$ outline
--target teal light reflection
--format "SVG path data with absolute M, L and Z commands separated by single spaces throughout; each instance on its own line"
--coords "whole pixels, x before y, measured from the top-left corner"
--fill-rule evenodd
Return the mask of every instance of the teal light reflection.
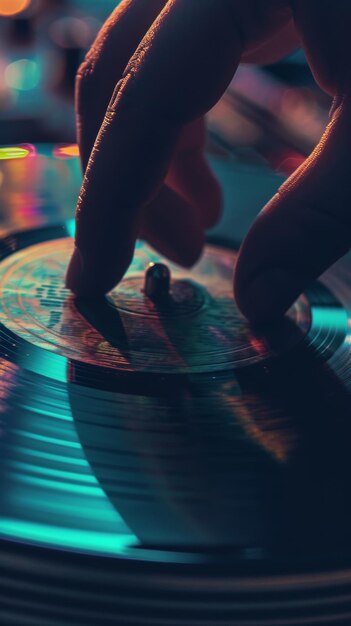
M 96 480 L 94 476 L 90 475 L 76 473 L 63 470 L 53 469 L 45 465 L 44 467 L 33 464 L 16 461 L 14 462 L 9 462 L 9 467 L 17 471 L 21 475 L 22 472 L 26 474 L 36 474 L 48 477 L 52 477 L 55 479 L 59 480 L 61 486 L 66 480 L 71 487 L 71 480 L 75 483 L 82 483 L 96 486 Z
M 69 236 L 73 238 L 75 237 L 75 219 L 69 219 L 71 220 L 66 220 L 65 224 Z
M 56 454 L 49 453 L 42 451 L 28 449 L 22 446 L 16 446 L 16 449 L 19 454 L 35 458 L 36 459 L 42 459 L 45 461 L 56 462 L 60 464 L 67 464 L 86 468 L 86 462 L 82 459 L 74 459 L 76 458 L 67 459 Z
M 11 391 L 7 393 L 6 410 L 2 417 L 7 436 L 0 441 L 0 472 L 6 483 L 6 489 L 1 498 L 0 537 L 17 541 L 33 543 L 63 549 L 81 551 L 114 556 L 121 555 L 138 544 L 138 540 L 113 506 L 98 482 L 86 458 L 75 428 L 66 384 L 56 380 L 56 376 L 44 378 L 36 376 L 33 371 L 40 370 L 41 374 L 46 366 L 48 351 L 38 351 L 38 356 L 27 371 L 21 370 L 16 391 L 12 396 Z M 61 377 L 66 381 L 67 373 L 66 368 Z
M 26 370 L 53 380 L 59 382 L 65 383 L 67 380 L 67 373 L 68 361 L 66 357 L 44 350 L 33 345 L 30 346 L 30 351 L 27 352 L 25 347 L 20 350 L 17 356 L 17 365 Z
M 114 556 L 121 555 L 127 548 L 131 546 L 131 535 L 127 534 L 101 533 L 82 529 L 64 528 L 7 518 L 0 519 L 0 536 L 12 539 L 16 538 L 22 540 L 50 546 L 87 552 L 99 553 Z
M 44 442 L 46 444 L 51 444 L 60 446 L 64 446 L 79 449 L 81 449 L 81 446 L 79 442 L 61 440 L 57 438 L 36 434 L 38 433 L 27 432 L 23 430 L 13 429 L 13 433 L 17 435 L 21 435 L 23 437 L 32 439 L 40 442 Z
M 344 333 L 345 329 L 347 326 L 347 313 L 344 309 L 335 307 L 320 306 L 316 306 L 313 310 L 313 321 L 316 326 L 321 327 L 330 328 L 334 330 L 334 332 L 339 330 Z

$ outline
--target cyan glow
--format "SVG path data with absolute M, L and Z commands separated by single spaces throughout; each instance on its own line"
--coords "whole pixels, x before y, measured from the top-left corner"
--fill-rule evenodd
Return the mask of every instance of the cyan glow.
M 14 473 L 13 478 L 24 484 L 28 485 L 30 487 L 42 487 L 42 488 L 54 491 L 60 491 L 88 496 L 92 498 L 107 498 L 100 487 L 92 486 L 87 486 L 69 483 L 61 483 L 57 481 L 30 476 L 26 476 L 19 473 Z
M 20 454 L 38 459 L 43 459 L 48 461 L 66 464 L 73 465 L 86 468 L 89 467 L 87 462 L 85 460 L 76 458 L 69 458 L 55 454 L 50 453 L 37 450 L 34 450 L 20 446 L 16 446 L 14 450 Z
M 347 325 L 347 314 L 344 309 L 335 307 L 315 307 L 313 310 L 313 322 L 317 327 L 321 326 L 329 328 L 336 330 L 344 331 Z
M 70 237 L 74 238 L 75 236 L 75 220 L 73 219 L 66 221 L 66 228 L 68 233 Z
M 21 409 L 22 408 L 31 412 L 34 413 L 41 415 L 50 417 L 66 421 L 72 421 L 72 418 L 70 414 L 65 414 L 61 412 L 46 410 L 46 408 L 42 409 L 36 406 L 30 405 L 22 405 Z
M 74 519 L 74 521 L 80 520 L 79 527 L 83 526 L 88 530 L 92 528 L 96 533 L 102 534 L 107 527 L 111 535 L 115 529 L 121 530 L 121 524 L 116 521 L 116 512 L 102 501 L 100 506 L 96 506 L 89 508 L 89 517 L 86 518 L 87 513 L 80 499 L 74 496 L 70 498 L 60 497 L 59 502 L 57 496 L 53 500 L 47 499 L 45 503 L 45 511 L 48 519 L 56 518 L 56 526 L 61 525 L 58 522 L 58 508 L 59 510 L 60 518 L 65 520 Z M 34 495 L 25 491 L 21 496 L 21 503 L 26 505 L 27 509 L 39 513 L 42 509 L 42 494 L 39 492 Z M 121 534 L 128 534 L 129 529 L 125 526 L 125 532 Z M 133 534 L 131 536 L 133 541 L 136 540 Z M 77 523 L 71 525 L 77 528 Z M 66 528 L 65 523 L 62 527 Z
M 29 353 L 22 349 L 17 358 L 17 364 L 21 367 L 32 372 L 52 379 L 58 382 L 67 382 L 67 367 L 68 365 L 67 358 L 58 354 L 54 354 L 45 350 L 33 350 Z
M 79 442 L 64 440 L 60 439 L 46 436 L 35 433 L 29 432 L 19 429 L 14 429 L 11 431 L 15 434 L 38 441 L 49 444 L 63 446 L 71 448 L 75 448 L 81 450 L 81 446 Z
M 27 359 L 28 368 L 21 371 L 21 378 L 17 393 L 12 397 L 11 389 L 7 390 L 8 380 L 4 374 L 1 379 L 7 399 L 6 410 L 1 415 L 8 437 L 0 440 L 0 460 L 2 476 L 6 481 L 7 489 L 2 495 L 0 517 L 0 536 L 14 540 L 78 551 L 92 552 L 114 556 L 121 555 L 127 548 L 138 544 L 137 539 L 108 498 L 97 480 L 86 458 L 78 437 L 72 415 L 67 385 L 49 379 L 48 367 L 57 360 L 48 357 L 56 356 L 44 351 L 33 351 L 34 360 L 24 347 L 22 360 Z M 32 372 L 38 368 L 45 378 L 34 376 Z M 62 360 L 67 366 L 67 359 Z
M 112 555 L 121 555 L 127 548 L 131 547 L 135 538 L 132 534 L 114 534 L 94 532 L 95 531 L 67 528 L 68 529 L 30 522 L 26 522 L 9 518 L 0 519 L 0 535 L 6 538 L 39 543 L 57 547 L 68 548 L 81 551 L 107 554 Z
M 8 467 L 21 472 L 38 474 L 45 476 L 50 476 L 60 481 L 72 481 L 75 483 L 86 483 L 95 486 L 97 483 L 96 478 L 92 475 L 80 474 L 67 471 L 59 470 L 27 463 L 16 461 L 8 462 Z M 74 483 L 69 482 L 70 487 Z

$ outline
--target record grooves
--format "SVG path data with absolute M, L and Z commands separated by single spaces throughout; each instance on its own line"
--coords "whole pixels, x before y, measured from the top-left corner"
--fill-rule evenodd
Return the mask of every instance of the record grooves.
M 144 267 L 159 258 L 145 244 L 138 244 L 133 265 L 119 287 L 100 303 L 76 300 L 61 286 L 72 245 L 67 224 L 6 236 L 0 243 L 0 479 L 0 618 L 5 625 L 122 624 L 216 624 L 245 625 L 351 624 L 351 474 L 350 347 L 351 267 L 349 257 L 335 266 L 297 301 L 282 324 L 256 332 L 247 325 L 236 308 L 230 292 L 236 252 L 210 243 L 201 261 L 190 273 L 170 264 L 172 279 L 170 295 L 160 303 L 151 301 L 143 291 Z

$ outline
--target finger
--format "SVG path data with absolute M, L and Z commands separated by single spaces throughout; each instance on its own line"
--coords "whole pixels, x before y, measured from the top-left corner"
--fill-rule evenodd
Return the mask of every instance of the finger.
M 349 155 L 351 131 L 350 96 L 346 96 L 335 111 L 332 119 L 320 143 L 309 158 L 288 180 L 273 199 L 262 212 L 254 224 L 242 246 L 237 264 L 235 280 L 235 292 L 237 303 L 244 314 L 252 321 L 258 323 L 269 321 L 283 314 L 310 282 L 314 280 L 334 262 L 349 250 L 351 243 L 351 218 L 349 192 L 350 188 Z
M 146 33 L 166 3 L 166 0 L 123 0 L 111 15 L 102 28 L 78 71 L 76 83 L 76 104 L 78 141 L 83 169 L 85 171 L 90 155 L 116 84 L 120 79 L 128 62 Z
M 166 7 L 147 34 L 126 70 L 125 77 L 120 83 L 112 99 L 89 162 L 77 208 L 76 250 L 73 256 L 67 277 L 67 286 L 79 294 L 91 284 L 90 294 L 95 295 L 109 291 L 122 277 L 132 258 L 137 232 L 137 211 L 155 196 L 168 169 L 173 151 L 182 126 L 206 112 L 220 97 L 231 79 L 240 59 L 242 45 L 230 8 L 233 4 L 226 1 L 209 0 L 206 4 L 181 0 L 172 0 Z
M 222 207 L 222 194 L 220 186 L 210 168 L 205 155 L 205 147 L 207 136 L 205 121 L 203 116 L 184 127 L 181 133 L 166 179 L 167 185 L 177 192 L 185 202 L 199 211 L 204 229 L 213 227 L 218 221 L 221 215 Z
M 242 62 L 264 65 L 275 63 L 301 46 L 301 41 L 293 20 L 291 18 L 277 30 L 269 37 L 268 37 L 256 47 L 244 53 L 242 57 Z
M 182 266 L 191 267 L 200 257 L 204 243 L 204 229 L 200 211 L 183 201 L 177 193 L 164 185 L 154 201 L 149 204 L 141 213 L 139 221 L 138 237 L 147 241 L 153 248 L 172 261 Z
M 141 211 L 137 228 L 137 237 L 146 241 L 163 256 L 183 267 L 191 267 L 200 257 L 204 243 L 204 230 L 199 211 L 195 209 L 182 200 L 176 193 L 164 185 L 156 199 Z M 94 271 L 94 266 L 90 267 L 88 278 L 88 284 L 80 283 L 77 288 L 75 284 L 75 275 L 70 275 L 73 266 L 69 267 L 67 279 L 71 288 L 75 293 L 79 288 L 79 293 L 84 296 L 97 292 L 101 289 L 101 276 Z
M 187 125 L 183 130 L 175 151 L 167 181 L 170 187 L 181 196 L 177 200 L 167 187 L 161 194 L 168 216 L 166 220 L 160 213 L 161 201 L 157 196 L 144 213 L 142 223 L 142 236 L 161 253 L 166 255 L 168 250 L 170 259 L 187 266 L 197 259 L 201 249 L 203 238 L 203 228 L 199 234 L 199 210 L 202 214 L 204 228 L 214 225 L 220 216 L 222 201 L 220 188 L 204 157 L 206 134 L 204 119 L 202 118 Z M 166 0 L 151 3 L 145 0 L 124 0 L 104 25 L 78 73 L 76 87 L 76 104 L 79 142 L 83 169 L 85 169 L 97 134 L 103 120 L 106 109 L 115 85 L 121 77 L 126 64 L 141 39 L 164 5 Z M 192 250 L 190 246 L 192 236 L 193 242 Z M 179 222 L 183 215 L 183 225 Z M 161 235 L 166 238 L 163 242 Z
M 310 65 L 315 78 L 319 85 L 329 94 L 334 96 L 339 91 L 350 85 L 349 61 L 350 57 L 350 46 L 351 4 L 348 0 L 341 0 L 337 2 L 331 0 L 291 0 L 294 12 L 295 23 L 301 38 Z

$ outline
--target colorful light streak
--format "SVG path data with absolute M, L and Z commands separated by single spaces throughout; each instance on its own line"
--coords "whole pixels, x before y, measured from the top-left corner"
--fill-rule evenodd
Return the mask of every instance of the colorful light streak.
M 121 555 L 123 551 L 132 545 L 133 535 L 128 534 L 124 535 L 119 535 L 111 533 L 102 533 L 78 529 L 68 529 L 30 522 L 6 518 L 0 520 L 0 533 L 3 537 L 14 538 L 19 538 L 23 541 L 35 542 L 41 544 L 89 552 L 100 553 L 112 555 Z
M 22 159 L 28 157 L 30 154 L 30 150 L 27 148 L 16 146 L 12 146 L 7 147 L 1 147 L 0 150 L 0 162 L 1 160 L 5 160 Z
M 56 146 L 53 151 L 53 155 L 57 158 L 70 158 L 79 157 L 79 149 L 77 144 L 67 144 L 69 145 Z

